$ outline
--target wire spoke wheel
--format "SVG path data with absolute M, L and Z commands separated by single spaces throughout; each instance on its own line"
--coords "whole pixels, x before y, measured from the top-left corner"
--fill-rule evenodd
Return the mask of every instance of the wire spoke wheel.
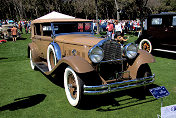
M 77 95 L 77 87 L 75 79 L 73 75 L 74 74 L 69 73 L 71 74 L 68 76 L 68 84 L 70 93 L 73 99 L 76 99 Z
M 152 52 L 152 46 L 151 42 L 147 39 L 144 39 L 140 41 L 139 45 L 139 49 L 145 50 L 150 53 Z
M 148 51 L 149 53 L 150 49 L 150 44 L 148 42 L 144 42 L 142 45 L 142 49 Z
M 77 75 L 72 68 L 68 66 L 65 70 L 64 75 L 64 84 L 66 96 L 70 104 L 75 107 L 79 107 L 81 105 L 83 94 L 83 82 Z

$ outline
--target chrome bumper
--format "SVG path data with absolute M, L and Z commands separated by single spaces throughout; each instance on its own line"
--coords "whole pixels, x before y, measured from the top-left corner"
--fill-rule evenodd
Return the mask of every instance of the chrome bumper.
M 154 80 L 155 75 L 154 74 L 151 76 L 142 78 L 138 78 L 131 80 L 121 82 L 117 82 L 103 85 L 93 86 L 88 86 L 84 85 L 84 94 L 87 95 L 96 95 L 109 93 L 119 91 L 133 88 L 147 85 L 151 84 L 155 81 Z

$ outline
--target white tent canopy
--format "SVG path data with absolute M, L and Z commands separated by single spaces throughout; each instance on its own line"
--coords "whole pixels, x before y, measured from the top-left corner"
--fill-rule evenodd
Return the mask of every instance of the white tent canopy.
M 75 19 L 75 17 L 74 17 L 60 13 L 54 11 L 52 12 L 47 14 L 43 16 L 38 18 L 39 19 Z

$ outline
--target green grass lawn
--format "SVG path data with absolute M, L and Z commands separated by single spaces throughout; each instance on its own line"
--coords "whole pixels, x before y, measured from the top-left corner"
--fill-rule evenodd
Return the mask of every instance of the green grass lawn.
M 106 95 L 96 96 L 87 96 L 87 98 L 84 106 L 82 109 L 78 109 L 71 106 L 67 101 L 65 94 L 64 88 L 53 83 L 50 79 L 45 76 L 39 71 L 35 71 L 31 69 L 29 61 L 27 57 L 27 45 L 31 42 L 30 35 L 23 34 L 24 39 L 21 40 L 17 40 L 17 42 L 7 41 L 9 42 L 0 45 L 0 111 L 0 118 L 67 118 L 71 117 L 76 118 L 156 118 L 157 114 L 160 114 L 160 106 L 161 100 L 156 100 L 152 96 L 148 94 L 144 97 L 139 89 L 128 90 Z M 176 104 L 176 60 L 157 56 L 156 59 L 156 63 L 150 64 L 152 72 L 156 74 L 156 79 L 155 84 L 159 86 L 165 86 L 171 94 L 164 99 L 163 105 L 166 106 Z M 137 38 L 131 35 L 129 41 L 133 41 Z

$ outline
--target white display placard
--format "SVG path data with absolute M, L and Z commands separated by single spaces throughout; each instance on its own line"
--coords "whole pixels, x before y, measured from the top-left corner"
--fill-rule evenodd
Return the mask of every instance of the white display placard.
M 165 107 L 161 107 L 161 118 L 176 118 L 176 104 L 174 105 L 167 106 Z

